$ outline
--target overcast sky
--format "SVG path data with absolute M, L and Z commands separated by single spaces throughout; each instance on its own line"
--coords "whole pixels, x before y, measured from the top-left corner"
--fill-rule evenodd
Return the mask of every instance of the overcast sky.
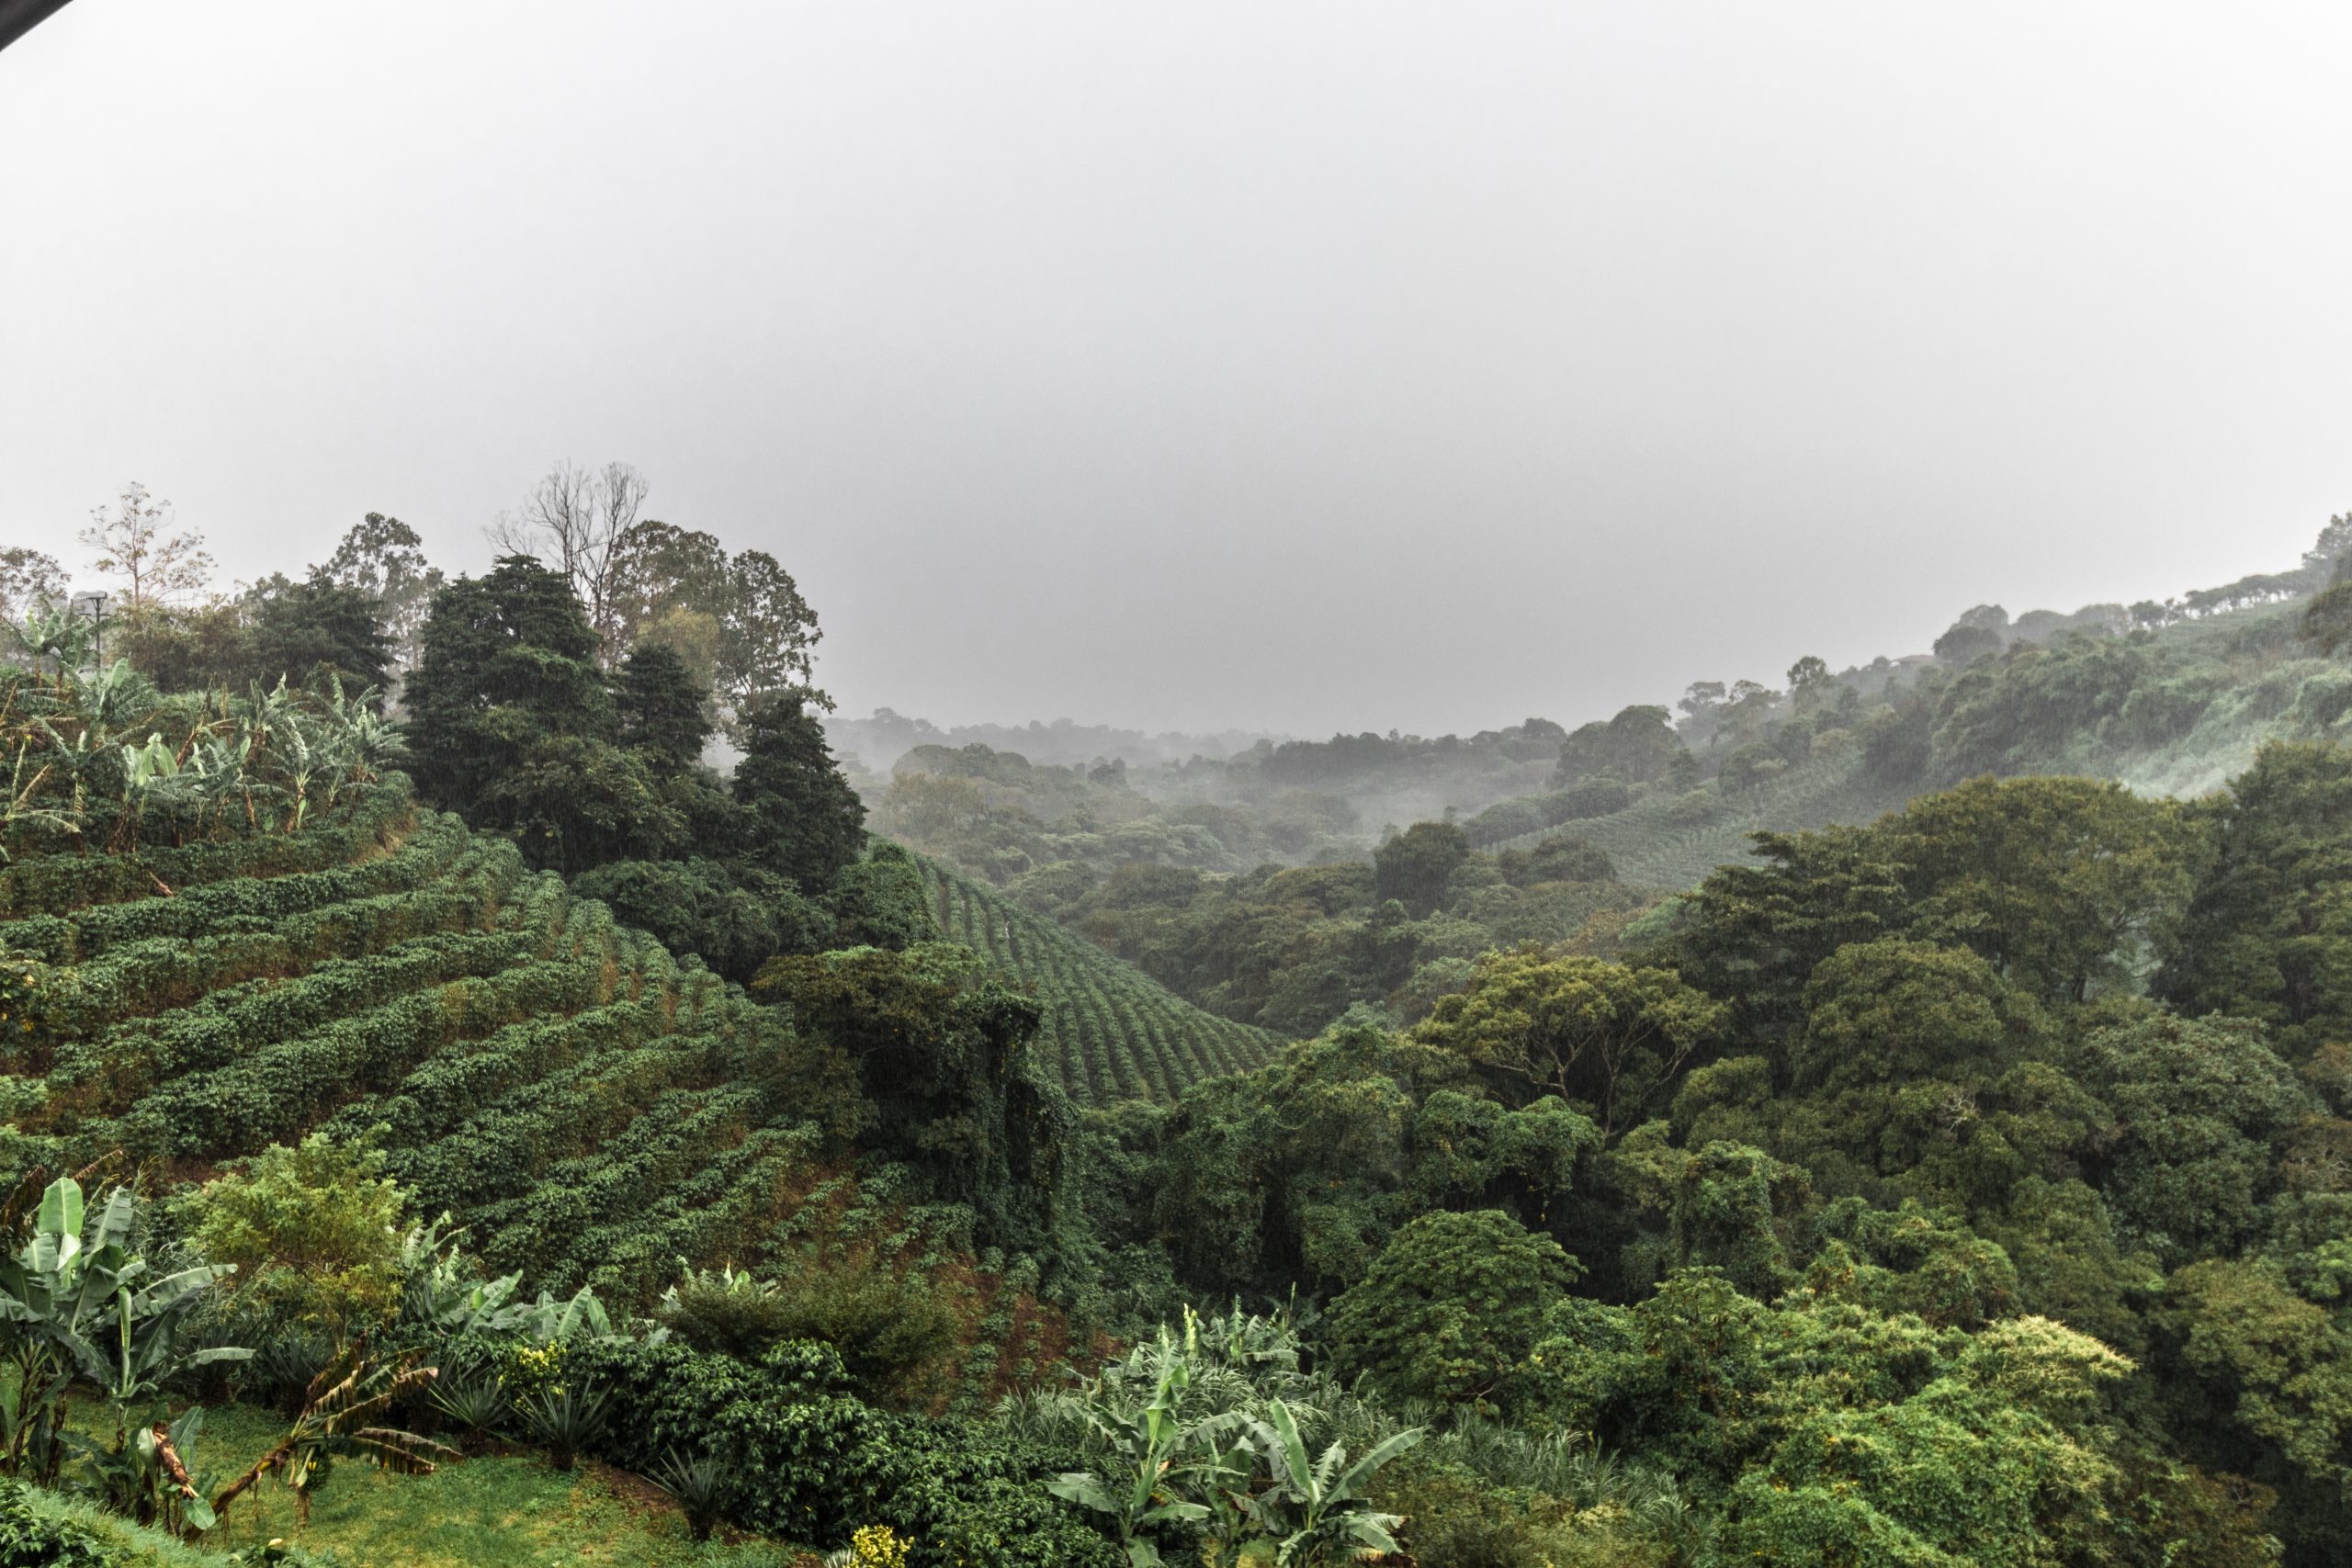
M 2352 494 L 2352 138 L 2343 128 L 2346 7 L 1611 4 L 832 4 L 538 0 L 364 6 L 298 0 L 77 0 L 0 57 L 0 541 L 55 548 L 128 479 L 144 481 L 242 577 L 315 560 L 368 509 L 403 516 L 452 569 L 486 565 L 481 526 L 558 458 L 632 461 L 652 479 L 651 514 L 780 556 L 824 620 L 820 677 L 853 715 L 884 705 L 934 718 L 1465 732 L 1537 713 L 1573 722 L 1707 678 L 1770 678 L 1808 651 L 1842 664 L 1919 649 L 1969 604 L 2057 607 L 2168 593 L 2288 564 Z

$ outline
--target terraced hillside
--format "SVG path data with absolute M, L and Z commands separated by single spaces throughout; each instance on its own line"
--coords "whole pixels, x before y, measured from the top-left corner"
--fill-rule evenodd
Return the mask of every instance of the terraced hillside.
M 1747 835 L 1758 830 L 1793 831 L 1838 823 L 1863 823 L 1901 806 L 1913 791 L 1875 786 L 1863 772 L 1859 757 L 1846 756 L 1815 760 L 1754 790 L 1714 804 L 1703 821 L 1678 820 L 1676 801 L 1669 795 L 1654 795 L 1610 816 L 1575 820 L 1482 847 L 1491 852 L 1530 847 L 1556 832 L 1570 832 L 1606 851 L 1623 882 L 1642 886 L 1678 890 L 1695 885 L 1719 865 L 1745 860 L 1750 850 Z
M 943 933 L 982 953 L 1034 987 L 1046 1008 L 1046 1022 L 1036 1047 L 1045 1062 L 1057 1063 L 1064 1086 L 1080 1103 L 1100 1104 L 1122 1099 L 1171 1100 L 1193 1080 L 1248 1070 L 1267 1059 L 1279 1042 L 1274 1034 L 1197 1009 L 1133 967 L 1063 928 L 931 860 L 919 857 Z
M 640 1301 L 689 1260 L 757 1258 L 809 1181 L 816 1138 L 770 1085 L 793 1040 L 782 1017 L 570 893 L 558 876 L 526 873 L 513 845 L 413 806 L 404 779 L 390 776 L 337 827 L 120 856 L 48 855 L 20 859 L 0 874 L 0 950 L 21 956 L 29 994 L 9 1061 L 6 1167 L 68 1168 L 111 1151 L 183 1176 L 314 1130 L 379 1138 L 423 1213 L 453 1213 L 490 1263 L 560 1291 L 585 1282 Z

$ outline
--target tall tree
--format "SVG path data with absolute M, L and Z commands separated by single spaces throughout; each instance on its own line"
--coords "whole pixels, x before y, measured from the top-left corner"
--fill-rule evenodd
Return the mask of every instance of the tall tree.
M 529 558 L 507 556 L 481 579 L 462 578 L 435 593 L 423 639 L 423 658 L 408 682 L 409 728 L 416 783 L 430 801 L 465 814 L 479 806 L 490 787 L 520 766 L 526 752 L 540 742 L 564 735 L 606 740 L 616 728 L 614 701 L 594 662 L 597 642 L 565 580 Z
M 291 685 L 323 693 L 334 680 L 353 697 L 372 687 L 379 703 L 390 679 L 391 640 L 379 617 L 380 601 L 361 590 L 314 575 L 309 581 L 289 584 L 260 600 L 254 611 L 250 634 L 256 678 L 266 686 L 282 677 Z
M 735 797 L 755 818 L 755 842 L 748 847 L 752 858 L 795 882 L 810 896 L 822 892 L 838 872 L 857 859 L 862 846 L 865 811 L 861 800 L 838 771 L 821 727 L 796 694 L 773 697 L 753 709 L 746 725 L 746 751 L 732 778 Z
M 707 694 L 674 648 L 650 641 L 638 646 L 623 662 L 616 683 L 620 744 L 641 750 L 658 773 L 677 773 L 693 766 L 699 759 L 712 729 L 707 716 Z
M 1630 784 L 1648 783 L 1666 777 L 1684 745 L 1668 722 L 1668 709 L 1658 705 L 1638 705 L 1625 707 L 1610 720 L 1589 722 L 1569 734 L 1561 744 L 1556 780 L 1562 785 L 1605 774 Z
M 727 553 L 716 536 L 650 519 L 636 523 L 619 540 L 612 602 L 616 634 L 631 648 L 658 622 L 681 612 L 708 616 L 715 625 L 725 616 L 729 564 Z
M 594 657 L 605 666 L 617 661 L 624 653 L 616 618 L 624 540 L 636 525 L 650 484 L 633 466 L 615 461 L 591 471 L 567 460 L 559 464 L 531 490 L 517 512 L 502 514 L 487 530 L 491 542 L 505 555 L 537 558 L 560 575 L 577 597 L 598 640 Z
M 93 509 L 92 521 L 77 537 L 96 554 L 91 563 L 94 571 L 120 579 L 124 587 L 118 611 L 132 616 L 202 592 L 214 567 L 200 532 L 173 528 L 170 502 L 153 500 L 144 486 L 133 481 L 122 493 L 111 516 L 104 507 Z
M 419 637 L 434 594 L 444 583 L 443 571 L 427 561 L 419 534 L 401 519 L 371 512 L 345 534 L 328 560 L 312 568 L 312 575 L 368 595 L 378 601 L 378 615 L 390 641 L 394 668 L 403 671 L 413 666 L 420 653 Z
M 1399 900 L 1414 917 L 1426 916 L 1443 903 L 1451 874 L 1470 857 L 1469 844 L 1462 830 L 1450 821 L 1419 821 L 1378 847 L 1374 855 L 1375 897 Z
M 2182 929 L 2155 981 L 2155 990 L 2186 1014 L 2222 1011 L 2270 1022 L 2292 1056 L 2352 1034 L 2352 750 L 2335 745 L 2274 742 L 2260 749 L 2251 768 L 2232 782 L 2228 794 L 2198 808 L 2213 835 L 2213 857 L 2197 883 Z
M 813 686 L 813 650 L 821 635 L 815 614 L 801 594 L 793 578 L 774 557 L 760 551 L 739 552 L 730 566 L 719 663 L 720 694 L 732 711 L 740 714 L 775 694 L 797 693 L 815 705 L 830 710 L 832 701 Z

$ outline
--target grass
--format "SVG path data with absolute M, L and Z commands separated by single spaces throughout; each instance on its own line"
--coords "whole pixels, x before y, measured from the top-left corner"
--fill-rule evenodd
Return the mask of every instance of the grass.
M 353 1461 L 339 1461 L 313 1496 L 307 1526 L 300 1521 L 296 1495 L 273 1476 L 240 1497 L 200 1544 L 215 1552 L 252 1550 L 281 1537 L 313 1551 L 329 1552 L 346 1568 L 791 1568 L 815 1564 L 815 1554 L 752 1537 L 695 1544 L 676 1507 L 642 1480 L 583 1460 L 572 1473 L 556 1473 L 537 1452 L 514 1452 L 453 1461 L 428 1475 L 401 1476 Z M 266 1409 L 238 1404 L 209 1408 L 198 1449 L 198 1479 L 213 1491 L 257 1460 L 284 1430 L 284 1420 Z M 156 1563 L 209 1562 L 206 1553 L 157 1554 Z

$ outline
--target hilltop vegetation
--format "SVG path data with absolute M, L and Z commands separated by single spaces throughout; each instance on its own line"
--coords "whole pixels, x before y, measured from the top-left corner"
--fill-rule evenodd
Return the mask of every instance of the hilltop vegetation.
M 726 553 L 649 532 L 601 585 L 517 555 L 431 592 L 390 719 L 338 655 L 232 692 L 96 658 L 85 620 L 37 613 L 0 684 L 14 781 L 0 833 L 0 1022 L 7 1041 L 0 1235 L 0 1529 L 107 1562 L 179 1560 L 307 1506 L 341 1461 L 447 1468 L 486 1495 L 594 1458 L 662 1488 L 669 1540 L 717 1526 L 906 1568 L 1407 1560 L 1438 1565 L 2317 1565 L 2338 1557 L 2352 1476 L 2352 751 L 2335 739 L 2346 594 L 2289 573 L 2183 604 L 2061 617 L 1965 616 L 1930 660 L 1712 689 L 1571 729 L 1245 751 L 1211 771 L 1268 792 L 1179 819 L 1130 778 L 975 747 L 926 751 L 889 788 L 984 807 L 956 830 L 982 874 L 876 840 L 820 730 L 808 660 L 717 683 L 678 630 L 729 615 Z M 1369 776 L 1403 789 L 1476 778 L 1510 793 L 1336 854 L 1346 817 L 1313 802 Z M 2034 770 L 2057 762 L 2175 777 L 2245 746 L 2226 788 L 2189 800 Z M 272 599 L 278 648 L 351 607 L 324 593 Z M 157 607 L 140 635 L 179 648 L 198 617 Z M 1239 863 L 1280 836 L 1319 863 Z M 725 778 L 702 760 L 723 728 L 741 756 Z

